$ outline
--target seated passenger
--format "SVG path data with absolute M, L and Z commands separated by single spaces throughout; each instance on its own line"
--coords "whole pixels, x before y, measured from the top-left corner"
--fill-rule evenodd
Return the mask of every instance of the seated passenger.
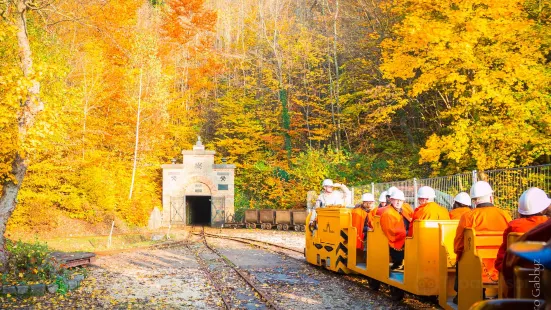
M 534 269 L 534 261 L 530 261 L 522 259 L 515 255 L 507 251 L 503 260 L 503 264 L 502 271 L 507 288 L 504 298 L 514 298 L 514 268 L 517 266 Z M 517 242 L 529 241 L 536 242 L 545 242 L 551 240 L 551 219 L 533 228 L 520 237 Z
M 518 212 L 521 217 L 510 222 L 503 235 L 503 241 L 498 252 L 494 266 L 498 271 L 502 270 L 503 259 L 507 250 L 507 238 L 509 233 L 514 232 L 524 233 L 530 230 L 536 226 L 545 222 L 549 219 L 547 215 L 551 212 L 550 207 L 551 201 L 543 190 L 534 187 L 527 190 L 520 196 L 518 207 Z
M 453 208 L 449 213 L 449 216 L 451 220 L 459 220 L 463 214 L 467 213 L 471 211 L 471 200 L 470 195 L 464 192 L 460 192 L 459 194 L 454 197 L 454 201 Z
M 458 292 L 459 273 L 458 268 L 459 262 L 464 250 L 464 230 L 467 228 L 472 228 L 476 231 L 504 231 L 507 227 L 511 219 L 510 215 L 506 212 L 493 205 L 494 200 L 492 187 L 487 182 L 483 181 L 478 181 L 471 187 L 470 194 L 471 198 L 475 200 L 475 204 L 476 208 L 469 212 L 463 215 L 459 221 L 454 242 L 454 251 L 457 255 L 456 272 L 454 290 Z M 458 296 L 456 295 L 452 301 L 457 305 Z
M 389 253 L 393 263 L 390 269 L 397 270 L 403 270 L 404 248 L 405 240 L 411 219 L 411 210 L 404 209 L 403 207 L 405 199 L 404 193 L 400 190 L 396 189 L 390 198 L 391 205 L 387 207 L 387 210 L 382 214 L 380 223 L 382 230 L 389 242 Z
M 386 197 L 387 193 L 387 191 L 383 191 L 379 197 L 379 204 L 375 209 L 375 210 L 379 209 L 380 208 L 384 208 L 386 206 L 386 202 L 388 198 Z M 375 211 L 375 212 L 376 213 L 378 211 Z
M 413 220 L 450 220 L 448 210 L 435 203 L 434 199 L 436 196 L 435 190 L 428 186 L 423 186 L 419 188 L 417 196 L 419 205 L 413 213 L 412 219 L 409 225 L 409 229 L 408 234 L 409 237 L 413 236 Z
M 373 208 L 374 204 L 374 198 L 372 194 L 368 193 L 362 195 L 362 203 L 359 207 L 352 210 L 351 212 L 352 220 L 352 224 L 356 229 L 357 233 L 356 238 L 357 236 L 356 248 L 363 250 L 364 246 L 365 234 L 366 228 L 368 224 L 371 220 L 370 219 L 371 212 Z
M 390 203 L 390 199 L 391 195 L 394 190 L 398 190 L 399 189 L 393 186 L 394 187 L 390 187 L 387 191 L 383 192 L 384 195 L 385 193 L 386 199 L 386 200 L 383 205 L 383 203 L 382 199 L 382 193 L 381 195 L 380 199 L 380 203 L 382 206 L 379 207 L 376 212 L 376 215 L 381 216 L 388 207 L 389 207 Z

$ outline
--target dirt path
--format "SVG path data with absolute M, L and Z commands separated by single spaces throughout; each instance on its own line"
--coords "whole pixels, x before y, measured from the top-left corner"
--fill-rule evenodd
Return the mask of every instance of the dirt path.
M 54 295 L 17 300 L 5 297 L 0 299 L 0 308 L 27 309 L 67 309 L 74 308 L 97 309 L 223 309 L 224 305 L 219 292 L 215 289 L 205 270 L 205 265 L 200 266 L 196 254 L 201 238 L 182 232 L 178 239 L 186 239 L 190 244 L 164 249 L 143 249 L 106 256 L 99 256 L 94 264 L 88 270 L 88 276 L 82 283 L 81 287 L 64 296 Z M 222 254 L 236 265 L 258 285 L 269 292 L 278 302 L 278 306 L 283 309 L 408 309 L 411 305 L 391 301 L 386 294 L 372 291 L 351 283 L 338 275 L 325 272 L 296 259 L 252 246 L 233 241 L 215 238 L 207 238 L 208 242 Z M 304 243 L 303 233 L 251 230 L 230 230 L 206 229 L 211 233 L 248 237 L 284 245 L 302 250 Z M 250 303 L 241 303 L 243 309 L 256 309 L 263 308 L 255 302 Z M 210 260 L 206 254 L 207 268 L 214 270 L 220 261 Z M 238 298 L 250 298 L 240 290 L 236 289 L 234 294 Z M 220 277 L 219 281 L 227 281 Z

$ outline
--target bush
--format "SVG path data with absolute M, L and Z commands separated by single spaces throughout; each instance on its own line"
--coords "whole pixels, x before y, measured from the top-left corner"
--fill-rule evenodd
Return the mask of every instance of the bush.
M 9 253 L 7 271 L 3 274 L 2 279 L 3 284 L 9 284 L 24 283 L 38 281 L 42 281 L 49 282 L 53 281 L 60 272 L 60 265 L 55 259 L 49 255 L 50 251 L 46 244 L 38 241 L 34 243 L 25 243 L 21 241 L 15 242 L 6 238 L 6 248 Z

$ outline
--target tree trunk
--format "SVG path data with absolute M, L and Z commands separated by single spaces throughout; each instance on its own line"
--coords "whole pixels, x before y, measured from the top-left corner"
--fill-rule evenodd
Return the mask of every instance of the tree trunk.
M 136 123 L 135 140 L 134 158 L 133 165 L 133 169 L 129 195 L 128 199 L 130 200 L 132 197 L 135 178 L 137 162 L 138 151 L 139 139 L 140 115 L 141 111 L 141 107 L 142 85 L 142 68 L 140 68 L 139 91 L 138 98 L 137 119 Z
M 2 235 L 0 239 L 0 270 L 5 271 L 7 260 L 8 259 L 5 247 L 5 238 L 4 234 L 6 230 L 7 223 L 15 208 L 17 201 L 17 196 L 25 175 L 28 166 L 18 152 L 12 166 L 12 172 L 15 178 L 15 182 L 11 180 L 3 184 L 2 191 L 2 195 L 0 198 L 0 231 Z
M 22 150 L 18 149 L 15 154 L 11 172 L 13 179 L 6 181 L 2 184 L 2 194 L 0 198 L 0 270 L 4 271 L 7 266 L 7 253 L 5 247 L 5 234 L 7 222 L 15 209 L 17 201 L 17 196 L 22 184 L 28 165 L 24 157 Z M 15 2 L 16 10 L 14 17 L 15 26 L 17 29 L 17 35 L 20 58 L 20 66 L 24 76 L 30 78 L 33 73 L 33 65 L 32 54 L 26 26 L 26 17 L 27 5 L 24 0 L 18 0 Z M 37 114 L 43 109 L 43 105 L 39 98 L 40 85 L 38 81 L 33 81 L 32 85 L 27 90 L 27 95 L 24 101 L 20 103 L 21 109 L 17 118 L 18 124 L 18 139 L 21 148 L 27 136 L 27 132 L 34 122 Z

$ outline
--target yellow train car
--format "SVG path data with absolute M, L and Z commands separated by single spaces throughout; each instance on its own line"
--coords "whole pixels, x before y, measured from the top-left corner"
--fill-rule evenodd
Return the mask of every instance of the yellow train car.
M 317 229 L 313 231 L 308 230 L 305 232 L 306 240 L 305 256 L 307 261 L 313 265 L 320 266 L 332 271 L 347 274 L 351 272 L 347 267 L 348 257 L 348 244 L 349 238 L 346 231 L 351 222 L 351 210 L 343 207 L 339 208 L 320 208 L 316 210 L 317 216 Z M 310 223 L 311 213 L 307 216 L 306 223 Z M 350 240 L 354 241 L 353 236 Z
M 305 258 L 309 263 L 340 273 L 356 273 L 366 277 L 371 288 L 378 291 L 381 283 L 386 283 L 390 288 L 393 300 L 401 300 L 406 292 L 419 296 L 438 297 L 438 303 L 443 309 L 466 310 L 485 297 L 497 296 L 498 292 L 497 272 L 492 267 L 503 238 L 503 231 L 477 232 L 473 229 L 465 229 L 465 249 L 460 261 L 456 262 L 456 256 L 454 252 L 454 239 L 459 220 L 435 221 L 414 221 L 414 235 L 405 239 L 404 271 L 391 270 L 388 241 L 381 228 L 380 217 L 376 216 L 372 222 L 373 230 L 367 232 L 365 251 L 356 247 L 356 235 L 359 233 L 352 224 L 351 210 L 346 208 L 325 208 L 317 210 L 317 230 L 306 232 Z M 457 305 L 452 302 L 455 296 L 454 285 L 456 276 L 459 276 L 459 300 Z M 512 233 L 509 244 L 515 241 L 520 235 Z M 459 275 L 456 275 L 456 263 L 459 264 Z M 310 221 L 311 214 L 306 218 L 306 224 Z
M 438 296 L 439 305 L 444 309 L 448 310 L 457 309 L 457 305 L 452 302 L 456 294 L 454 287 L 456 272 L 456 255 L 454 251 L 454 241 L 458 223 L 458 221 L 455 221 L 456 223 L 449 225 L 443 223 L 439 225 L 439 245 L 440 249 L 439 272 L 439 298 Z
M 458 297 L 458 310 L 467 310 L 475 303 L 484 299 L 484 293 L 486 297 L 497 297 L 498 291 L 498 275 L 493 266 L 500 246 L 503 240 L 503 231 L 477 231 L 471 228 L 466 228 L 464 234 L 464 250 L 463 254 L 458 262 L 459 266 Z
M 406 237 L 405 246 L 404 271 L 395 271 L 390 269 L 388 241 L 380 226 L 380 219 L 377 215 L 373 221 L 373 231 L 367 231 L 367 245 L 366 252 L 359 251 L 354 247 L 350 247 L 349 251 L 348 268 L 357 273 L 364 275 L 369 278 L 370 286 L 375 289 L 379 288 L 377 282 L 388 284 L 391 288 L 391 294 L 394 300 L 402 299 L 404 292 L 420 296 L 439 296 L 439 263 L 440 259 L 439 240 L 439 225 L 455 227 L 459 221 L 417 221 L 413 222 L 415 234 L 411 237 Z M 351 237 L 357 233 L 355 227 L 349 227 L 348 232 Z

